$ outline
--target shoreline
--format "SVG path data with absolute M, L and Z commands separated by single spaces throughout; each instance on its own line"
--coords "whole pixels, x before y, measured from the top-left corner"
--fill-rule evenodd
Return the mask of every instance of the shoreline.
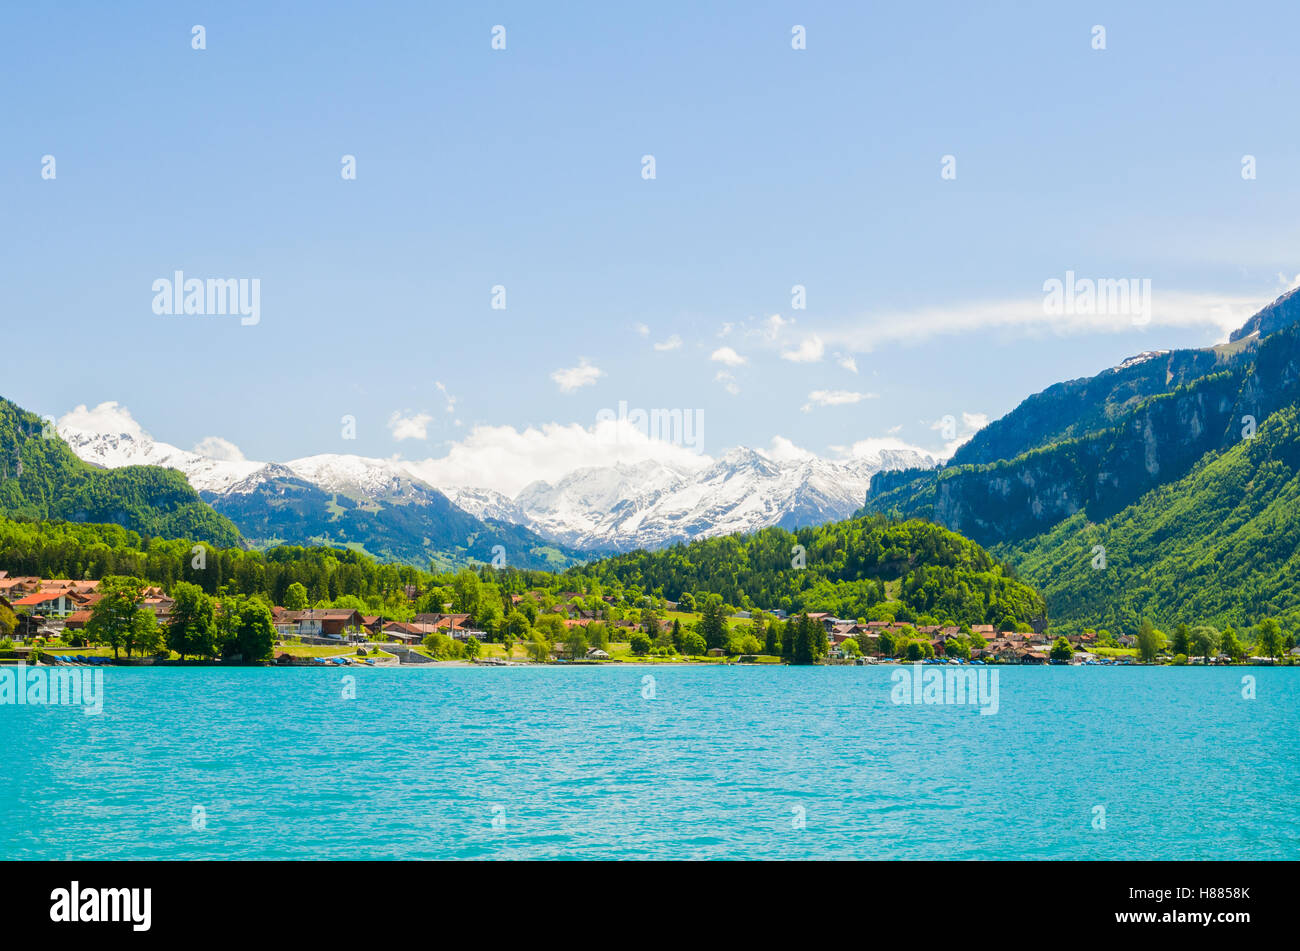
M 430 660 L 419 663 L 402 663 L 390 660 L 368 664 L 350 660 L 345 663 L 304 658 L 302 662 L 281 663 L 274 661 L 252 662 L 213 660 L 191 660 L 117 659 L 106 657 L 84 662 L 50 662 L 44 658 L 34 663 L 24 658 L 0 658 L 0 669 L 12 667 L 63 669 L 127 668 L 208 669 L 216 668 L 237 669 L 265 668 L 288 669 L 358 670 L 445 668 L 487 669 L 506 668 L 679 668 L 730 667 L 750 669 L 777 668 L 856 668 L 889 667 L 982 668 L 986 669 L 1058 667 L 1220 669 L 1229 668 L 1300 668 L 1300 663 L 1256 661 L 1229 664 L 1120 662 L 1103 663 L 1093 662 L 1072 663 L 1064 662 L 1033 663 L 1029 664 L 925 661 L 883 659 L 861 664 L 840 663 L 795 664 L 782 662 L 696 661 L 687 660 L 643 661 L 613 661 L 542 663 L 518 661 L 492 663 L 463 660 Z

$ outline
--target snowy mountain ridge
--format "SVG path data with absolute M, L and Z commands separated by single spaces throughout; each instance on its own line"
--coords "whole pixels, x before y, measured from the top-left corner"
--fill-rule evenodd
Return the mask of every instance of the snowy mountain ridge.
M 702 537 L 752 531 L 774 525 L 791 528 L 846 518 L 863 505 L 872 474 L 884 469 L 934 466 L 936 459 L 911 449 L 881 449 L 839 461 L 808 455 L 780 458 L 741 446 L 694 470 L 655 461 L 579 468 L 553 482 L 538 481 L 528 484 L 513 498 L 491 489 L 462 486 L 433 486 L 421 479 L 407 461 L 340 454 L 321 454 L 281 463 L 212 458 L 153 440 L 145 431 L 101 432 L 62 425 L 59 432 L 81 459 L 108 468 L 130 465 L 151 465 L 177 469 L 220 510 L 238 508 L 246 515 L 251 498 L 278 481 L 299 480 L 331 496 L 343 496 L 359 502 L 382 501 L 391 505 L 419 502 L 438 491 L 469 516 L 522 526 L 550 541 L 576 549 L 595 552 L 652 548 Z

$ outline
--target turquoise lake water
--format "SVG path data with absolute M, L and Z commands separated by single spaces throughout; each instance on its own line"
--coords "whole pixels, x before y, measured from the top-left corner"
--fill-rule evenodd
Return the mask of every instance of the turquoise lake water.
M 107 669 L 102 716 L 67 707 L 0 706 L 0 859 L 611 858 L 916 859 L 1300 859 L 1300 671 L 1262 668 L 1000 668 L 998 713 L 981 716 L 978 706 L 901 705 L 891 702 L 891 668 L 629 667 L 355 670 L 356 699 L 343 698 L 344 671 L 316 669 Z M 1242 677 L 1256 678 L 1256 700 L 1242 699 Z M 645 675 L 654 676 L 654 699 L 643 698 Z

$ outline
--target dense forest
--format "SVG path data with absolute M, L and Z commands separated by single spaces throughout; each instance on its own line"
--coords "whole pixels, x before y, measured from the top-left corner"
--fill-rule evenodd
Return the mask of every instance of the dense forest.
M 136 532 L 114 525 L 0 519 L 0 568 L 13 576 L 28 575 L 50 578 L 96 579 L 111 576 L 137 577 L 170 590 L 177 582 L 191 582 L 211 595 L 225 590 L 233 594 L 259 595 L 274 603 L 281 603 L 290 585 L 298 582 L 306 588 L 313 602 L 330 602 L 344 595 L 385 598 L 428 579 L 430 575 L 410 566 L 380 563 L 348 549 L 283 547 L 264 552 L 235 547 L 220 548 L 183 540 L 144 539 Z
M 1035 590 L 1015 579 L 982 547 L 934 524 L 917 520 L 898 522 L 875 515 L 792 532 L 773 527 L 747 535 L 702 539 L 655 552 L 640 551 L 611 557 L 565 573 L 575 584 L 586 579 L 654 592 L 677 602 L 687 595 L 718 594 L 729 604 L 743 609 L 827 611 L 839 617 L 1005 625 L 1028 624 L 1042 628 L 1046 620 L 1045 602 Z

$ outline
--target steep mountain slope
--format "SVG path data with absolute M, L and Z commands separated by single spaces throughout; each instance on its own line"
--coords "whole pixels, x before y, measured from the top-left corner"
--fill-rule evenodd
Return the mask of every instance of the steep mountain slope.
M 1093 626 L 1132 632 L 1144 615 L 1163 625 L 1179 622 L 1247 625 L 1273 613 L 1300 622 L 1295 554 L 1300 524 L 1292 515 L 1298 495 L 1296 425 L 1300 394 L 1300 297 L 1292 292 L 1262 310 L 1221 347 L 1151 354 L 1087 380 L 1058 385 L 1030 398 L 972 442 L 972 448 L 945 467 L 924 472 L 884 473 L 874 478 L 866 507 L 870 511 L 923 516 L 989 545 L 1025 578 L 1043 587 L 1054 622 L 1067 630 Z M 1106 569 L 1094 568 L 1094 555 L 1104 549 Z
M 1059 383 L 1028 397 L 1009 413 L 983 428 L 949 459 L 948 467 L 991 464 L 1072 439 L 1083 437 L 1116 426 L 1149 398 L 1174 391 L 1221 371 L 1237 372 L 1253 363 L 1261 339 L 1300 322 L 1300 290 L 1286 293 L 1254 316 L 1222 346 L 1202 349 L 1146 351 L 1094 376 Z M 930 514 L 937 472 L 910 470 L 884 473 L 873 482 L 867 510 Z
M 1028 399 L 1011 414 L 1025 433 L 1009 442 L 1036 444 L 1031 449 L 997 461 L 962 465 L 957 459 L 942 469 L 921 473 L 886 473 L 873 480 L 866 509 L 927 517 L 986 544 L 1017 541 L 1048 530 L 1059 521 L 1081 511 L 1094 520 L 1102 520 L 1130 504 L 1151 488 L 1179 479 L 1207 452 L 1220 450 L 1239 440 L 1249 417 L 1257 422 L 1300 398 L 1300 327 L 1293 323 L 1262 339 L 1250 336 L 1220 348 L 1179 352 L 1144 361 L 1123 371 L 1109 371 L 1081 384 L 1077 391 L 1094 395 L 1071 415 L 1064 410 L 1048 424 L 1054 435 L 1040 436 L 1028 425 L 1036 408 L 1056 387 Z M 1155 386 L 1150 368 L 1166 380 L 1177 377 L 1170 368 L 1175 366 L 1187 380 L 1182 384 L 1165 383 L 1160 393 L 1139 398 L 1140 382 Z M 999 437 L 985 441 L 976 456 L 993 452 L 992 446 L 1008 443 L 1006 426 Z M 1056 440 L 1054 433 L 1068 430 L 1072 434 Z
M 1147 492 L 1134 504 L 1098 523 L 1079 512 L 1036 538 L 994 549 L 1025 577 L 1034 579 L 1046 594 L 1055 625 L 1071 631 L 1087 626 L 1132 632 L 1145 617 L 1167 629 L 1180 622 L 1248 626 L 1269 615 L 1281 618 L 1285 631 L 1300 625 L 1300 410 L 1291 405 L 1269 416 L 1252 439 L 1240 439 L 1229 448 L 1208 454 L 1185 477 Z M 1101 566 L 1095 546 L 1104 548 L 1105 564 Z
M 1231 334 L 1229 340 L 1234 343 L 1256 335 L 1262 337 L 1270 335 L 1285 327 L 1300 321 L 1300 287 L 1283 295 L 1257 313 L 1240 328 Z
M 172 470 L 137 466 L 102 470 L 80 459 L 58 435 L 46 429 L 43 419 L 0 397 L 0 515 L 34 519 L 60 519 L 76 522 L 114 523 L 149 537 L 188 538 L 228 547 L 240 544 L 240 534 L 232 523 L 206 505 L 182 475 Z

